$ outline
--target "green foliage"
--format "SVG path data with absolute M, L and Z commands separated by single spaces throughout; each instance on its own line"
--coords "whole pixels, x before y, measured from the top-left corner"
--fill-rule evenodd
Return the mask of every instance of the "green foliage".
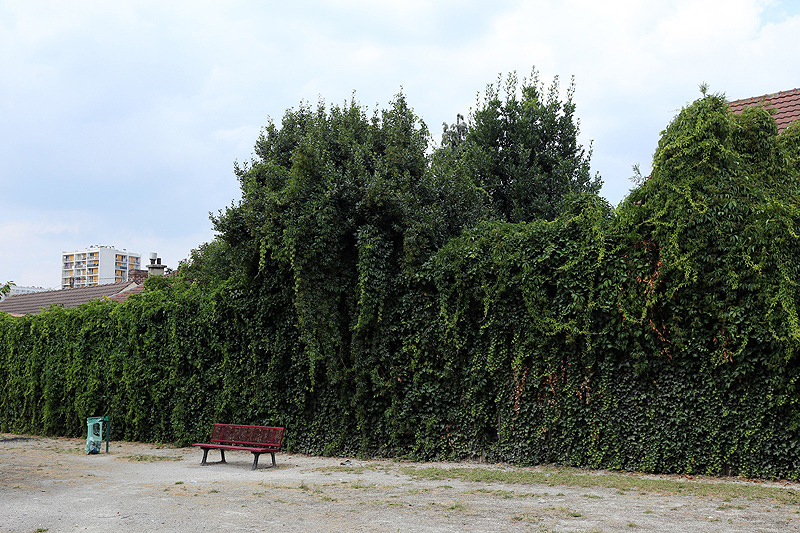
M 570 84 L 564 102 L 561 98 L 558 77 L 546 90 L 534 68 L 530 80 L 524 78 L 520 86 L 514 73 L 504 81 L 500 77 L 496 85 L 488 85 L 469 121 L 465 124 L 459 114 L 456 124 L 444 128 L 441 151 L 457 152 L 458 162 L 474 180 L 475 184 L 486 192 L 493 216 L 501 220 L 516 222 L 532 221 L 541 218 L 551 220 L 561 213 L 565 200 L 570 194 L 599 191 L 601 184 L 599 177 L 590 175 L 591 148 L 588 152 L 578 143 L 579 125 L 574 116 L 574 82 Z
M 787 159 L 787 164 L 793 173 L 793 180 L 797 180 L 800 173 L 800 122 L 794 122 L 781 132 L 778 137 L 778 144 L 781 151 Z
M 489 451 L 498 458 L 519 461 L 564 461 L 569 457 L 548 448 L 546 442 L 560 440 L 564 425 L 581 434 L 587 429 L 583 417 L 577 416 L 580 404 L 592 397 L 590 382 L 601 355 L 606 327 L 597 328 L 608 319 L 609 305 L 597 297 L 612 292 L 602 282 L 609 246 L 606 239 L 614 211 L 596 195 L 586 195 L 567 204 L 565 213 L 550 223 L 542 220 L 527 224 L 485 223 L 452 242 L 436 256 L 436 270 L 442 316 L 447 328 L 444 342 L 456 352 L 463 375 L 461 390 L 467 400 L 457 418 L 461 423 L 457 455 L 476 454 L 470 449 L 477 442 L 485 453 Z
M 4 296 L 10 293 L 11 289 L 11 287 L 15 285 L 14 281 L 10 281 L 1 286 L 0 284 L 0 297 Z
M 763 109 L 730 116 L 724 98 L 709 94 L 682 111 L 662 135 L 649 179 L 627 199 L 619 211 L 619 229 L 630 232 L 621 241 L 630 278 L 618 301 L 639 380 L 647 379 L 666 394 L 650 407 L 669 432 L 647 453 L 648 469 L 699 471 L 731 470 L 769 476 L 794 462 L 787 456 L 779 460 L 774 451 L 794 449 L 798 424 L 794 383 L 797 379 L 798 327 L 798 216 L 795 179 L 777 139 L 775 123 Z
M 491 89 L 469 123 L 459 121 L 444 133 L 442 146 L 431 150 L 427 129 L 399 94 L 387 109 L 370 114 L 353 100 L 340 106 L 300 106 L 263 130 L 251 161 L 236 167 L 243 198 L 212 218 L 220 237 L 197 249 L 174 277 L 149 279 L 143 292 L 121 304 L 97 301 L 73 310 L 56 307 L 32 317 L 0 317 L 0 430 L 77 436 L 85 432 L 85 416 L 110 414 L 114 438 L 185 443 L 205 438 L 213 421 L 287 426 L 286 447 L 308 453 L 379 455 L 434 459 L 478 458 L 646 471 L 800 478 L 798 389 L 800 229 L 797 195 L 798 128 L 792 126 L 779 135 L 770 114 L 758 108 L 733 117 L 722 97 L 707 94 L 680 112 L 662 134 L 650 174 L 616 210 L 596 195 L 587 157 L 575 143 L 571 103 L 559 104 L 555 86 L 543 100 L 539 82 L 524 83 L 521 98 L 511 77 L 503 100 Z M 554 185 L 551 197 L 538 195 L 547 175 Z
M 642 251 L 648 250 L 656 267 L 647 279 L 652 287 L 645 303 L 647 314 L 629 318 L 635 320 L 652 319 L 664 302 L 683 317 L 672 332 L 671 344 L 697 341 L 700 336 L 710 343 L 701 349 L 718 362 L 728 361 L 745 350 L 748 342 L 755 339 L 759 349 L 771 355 L 763 358 L 773 364 L 793 358 L 800 335 L 796 313 L 797 235 L 798 212 L 793 177 L 777 141 L 775 123 L 764 110 L 756 109 L 731 117 L 722 96 L 706 96 L 682 112 L 662 136 L 649 180 L 629 197 L 619 215 L 636 229 L 633 240 L 640 239 Z

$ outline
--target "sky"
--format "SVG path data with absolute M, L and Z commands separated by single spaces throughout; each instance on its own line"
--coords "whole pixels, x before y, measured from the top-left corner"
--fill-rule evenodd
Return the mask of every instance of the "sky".
M 605 182 L 600 194 L 616 207 L 629 191 L 634 163 L 647 175 L 660 133 L 681 109 L 700 96 L 701 83 L 733 100 L 800 87 L 800 0 L 597 0 L 466 1 L 444 0 L 215 1 L 80 1 L 0 0 L 0 283 L 12 280 L 19 286 L 60 287 L 61 252 L 102 244 L 142 254 L 144 264 L 152 251 L 173 269 L 201 244 L 215 238 L 209 216 L 241 198 L 233 163 L 248 161 L 261 128 L 303 102 L 340 104 L 352 97 L 371 110 L 384 108 L 401 91 L 436 139 L 458 113 L 468 115 L 486 85 L 513 71 L 525 78 L 535 67 L 546 86 L 558 76 L 563 95 L 573 77 L 581 144 L 592 149 L 592 168 Z

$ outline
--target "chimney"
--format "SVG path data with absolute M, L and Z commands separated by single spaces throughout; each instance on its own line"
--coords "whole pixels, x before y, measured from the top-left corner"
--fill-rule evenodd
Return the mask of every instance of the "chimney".
M 153 252 L 150 255 L 150 263 L 147 267 L 149 275 L 152 276 L 163 276 L 167 265 L 162 265 L 161 260 L 157 255 L 157 253 Z

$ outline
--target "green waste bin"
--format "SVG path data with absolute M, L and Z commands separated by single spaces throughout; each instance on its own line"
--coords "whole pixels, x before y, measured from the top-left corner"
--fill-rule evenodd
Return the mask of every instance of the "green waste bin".
M 109 445 L 110 420 L 107 415 L 102 417 L 91 417 L 87 418 L 87 429 L 86 454 L 95 454 L 99 453 L 102 445 L 103 437 L 105 429 L 106 453 L 108 453 Z

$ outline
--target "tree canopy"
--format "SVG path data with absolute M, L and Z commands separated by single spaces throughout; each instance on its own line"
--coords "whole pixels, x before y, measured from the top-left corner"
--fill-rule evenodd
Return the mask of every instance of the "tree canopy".
M 489 219 L 517 222 L 555 218 L 563 209 L 569 195 L 598 192 L 602 181 L 590 175 L 590 152 L 581 147 L 573 97 L 575 86 L 572 82 L 562 102 L 557 77 L 546 91 L 534 69 L 531 78 L 519 83 L 515 73 L 488 86 L 466 122 L 460 114 L 455 124 L 445 127 L 440 145 L 435 147 L 425 124 L 413 113 L 402 93 L 385 110 L 370 112 L 353 99 L 340 106 L 319 102 L 315 108 L 305 103 L 285 113 L 279 126 L 271 122 L 261 131 L 252 160 L 235 168 L 242 190 L 242 200 L 212 218 L 221 242 L 217 245 L 205 245 L 193 255 L 194 270 L 200 271 L 204 253 L 212 256 L 208 262 L 219 263 L 217 253 L 221 247 L 235 260 L 221 264 L 237 265 L 252 278 L 272 261 L 293 253 L 291 266 L 300 277 L 305 254 L 315 254 L 328 245 L 339 251 L 323 254 L 332 266 L 354 261 L 361 243 L 381 241 L 385 253 L 397 255 L 396 268 L 424 264 L 433 252 L 467 228 Z M 225 266 L 220 272 L 232 274 Z
M 576 84 L 572 81 L 562 102 L 558 76 L 546 90 L 535 68 L 530 77 L 519 82 L 515 73 L 486 87 L 485 94 L 479 96 L 476 107 L 467 122 L 459 115 L 455 124 L 444 127 L 441 150 L 456 151 L 460 156 L 464 171 L 471 175 L 475 184 L 487 192 L 493 216 L 503 221 L 522 222 L 540 219 L 552 220 L 563 211 L 565 199 L 572 194 L 597 193 L 602 183 L 599 176 L 592 176 L 590 169 L 591 149 L 587 150 L 578 142 L 579 130 L 573 99 Z

